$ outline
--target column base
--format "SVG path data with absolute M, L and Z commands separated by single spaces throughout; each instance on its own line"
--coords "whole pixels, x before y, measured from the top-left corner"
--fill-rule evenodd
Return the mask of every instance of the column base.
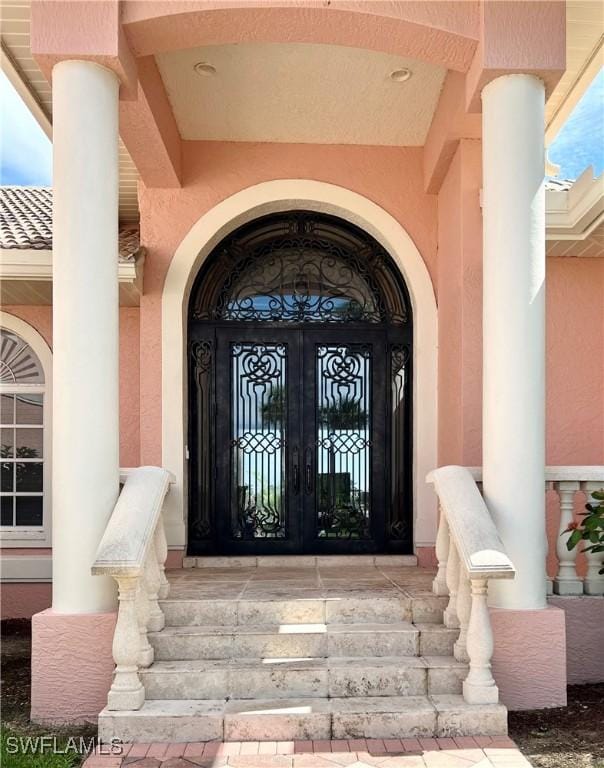
M 480 705 L 495 704 L 499 703 L 499 691 L 497 685 L 483 686 L 471 683 L 464 679 L 462 686 L 463 696 L 466 703 L 474 705 Z
M 578 596 L 583 594 L 583 582 L 578 579 L 571 579 L 567 580 L 553 579 L 553 593 L 557 595 L 568 596 Z
M 107 694 L 111 685 L 114 666 L 112 655 L 112 645 L 117 613 L 64 614 L 48 609 L 32 616 L 32 656 L 31 721 L 42 724 L 76 724 L 96 721 L 99 713 L 107 704 Z
M 604 600 L 600 597 L 583 596 L 579 597 L 563 597 L 555 596 L 549 600 L 550 604 L 565 611 L 566 619 L 567 669 L 568 685 L 604 682 L 604 644 L 602 640 L 604 624 Z
M 584 594 L 591 596 L 600 596 L 604 595 L 604 581 L 600 578 L 590 579 L 586 577 L 584 581 Z
M 500 701 L 511 710 L 535 709 L 565 706 L 567 702 L 566 695 L 567 676 L 566 671 L 566 644 L 564 611 L 553 606 L 538 610 L 489 609 L 494 641 L 494 650 L 492 660 L 492 672 L 500 692 Z

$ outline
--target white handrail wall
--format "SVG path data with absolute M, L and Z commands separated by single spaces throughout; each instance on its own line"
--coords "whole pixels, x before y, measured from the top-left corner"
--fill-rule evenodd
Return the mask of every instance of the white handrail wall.
M 556 552 L 558 562 L 556 575 L 548 584 L 548 592 L 563 596 L 584 595 L 599 596 L 604 595 L 604 574 L 598 573 L 604 562 L 604 554 L 585 551 L 586 543 L 569 551 L 566 545 L 570 535 L 569 526 L 575 519 L 575 510 L 578 504 L 583 510 L 585 502 L 591 500 L 591 493 L 604 490 L 604 466 L 598 465 L 546 466 L 545 471 L 545 490 L 553 491 L 558 497 L 560 517 L 554 540 L 548 542 L 548 550 Z M 584 578 L 580 577 L 577 571 L 577 557 L 580 551 L 584 552 L 587 563 L 587 571 Z M 482 467 L 473 467 L 468 469 L 477 483 L 482 482 Z M 579 502 L 577 494 L 583 494 Z
M 153 662 L 153 650 L 148 641 L 147 631 L 160 631 L 166 622 L 158 600 L 167 596 L 169 589 L 164 570 L 167 550 L 162 513 L 165 498 L 174 479 L 172 473 L 157 467 L 141 467 L 121 471 L 122 490 L 99 546 L 92 569 L 93 575 L 104 574 L 112 576 L 118 584 L 118 616 L 113 642 L 113 655 L 116 667 L 107 705 L 109 710 L 138 710 L 144 702 L 145 692 L 138 674 L 139 667 L 147 667 Z
M 445 624 L 450 627 L 459 626 L 460 634 L 454 648 L 454 654 L 457 659 L 469 663 L 469 673 L 463 684 L 464 699 L 471 704 L 498 703 L 499 693 L 491 672 L 491 659 L 493 651 L 493 638 L 486 598 L 488 579 L 515 578 L 515 568 L 508 557 L 490 514 L 478 489 L 472 473 L 467 467 L 447 466 L 431 471 L 426 480 L 433 484 L 439 500 L 440 510 L 439 530 L 437 540 L 437 556 L 439 560 L 439 570 L 433 584 L 433 592 L 443 595 L 445 583 L 450 599 L 444 615 Z

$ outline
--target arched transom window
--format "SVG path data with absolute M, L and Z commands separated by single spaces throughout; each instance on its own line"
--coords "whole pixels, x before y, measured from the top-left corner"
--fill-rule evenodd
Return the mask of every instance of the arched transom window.
M 0 331 L 0 457 L 1 461 L 0 496 L 0 518 L 3 540 L 38 541 L 45 539 L 45 483 L 48 442 L 45 432 L 46 388 L 45 371 L 38 356 L 27 342 L 13 330 L 1 326 Z

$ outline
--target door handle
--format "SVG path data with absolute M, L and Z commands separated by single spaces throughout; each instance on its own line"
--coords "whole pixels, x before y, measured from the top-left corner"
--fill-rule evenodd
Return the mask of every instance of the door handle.
M 293 449 L 293 482 L 294 492 L 296 495 L 299 493 L 300 479 L 299 453 L 299 451 L 297 447 Z
M 305 490 L 308 495 L 312 492 L 312 450 L 309 446 L 305 452 Z

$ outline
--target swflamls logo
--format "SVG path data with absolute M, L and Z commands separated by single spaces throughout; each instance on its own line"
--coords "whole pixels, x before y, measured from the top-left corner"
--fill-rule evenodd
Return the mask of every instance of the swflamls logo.
M 46 735 L 48 736 L 34 736 L 26 737 L 8 736 L 6 740 L 6 753 L 10 755 L 23 754 L 48 754 L 61 755 L 70 754 L 87 755 L 96 752 L 98 754 L 118 756 L 122 754 L 123 748 L 121 741 L 114 739 L 107 743 L 98 743 L 96 738 L 71 737 L 66 740 L 58 740 L 56 736 Z

